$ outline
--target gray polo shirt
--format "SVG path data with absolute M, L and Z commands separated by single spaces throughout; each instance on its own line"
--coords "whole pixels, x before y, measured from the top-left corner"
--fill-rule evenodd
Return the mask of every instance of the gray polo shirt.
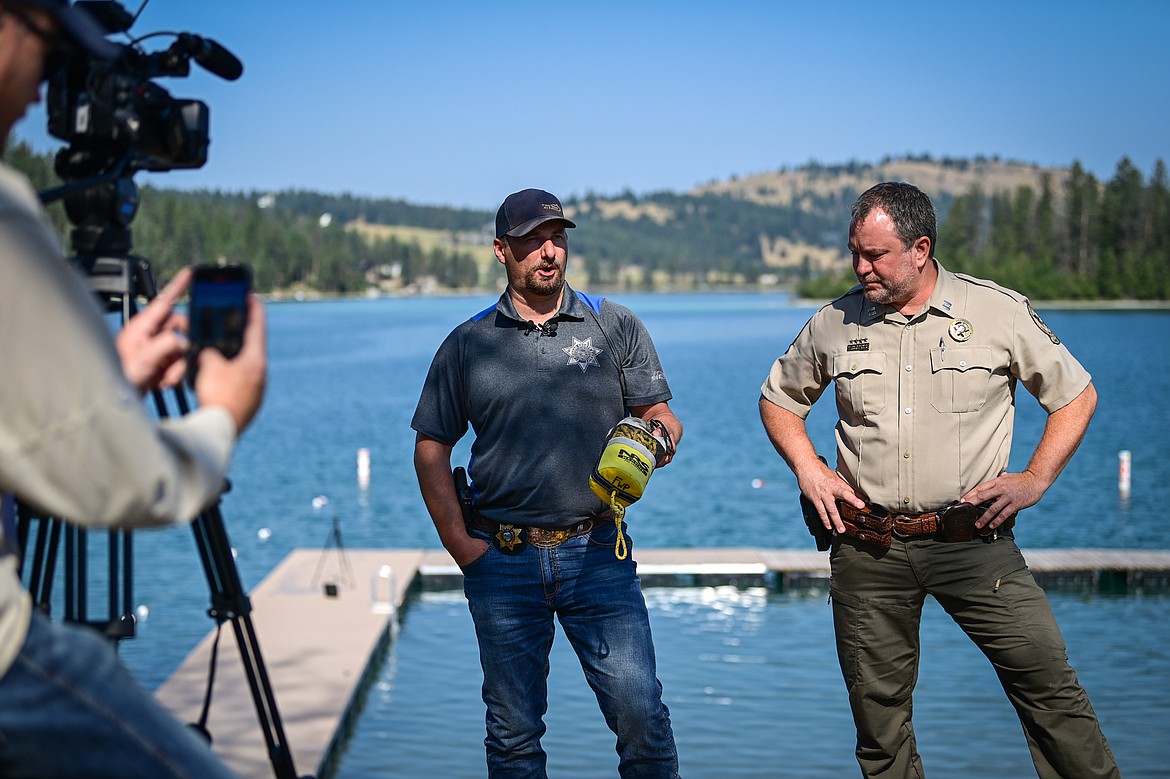
M 1007 467 L 1012 438 L 1016 387 L 1021 382 L 1049 414 L 1073 401 L 1090 383 L 1090 375 L 1038 317 L 1024 296 L 987 281 L 947 271 L 939 264 L 939 277 L 926 307 L 910 318 L 885 305 L 868 302 L 858 287 L 818 311 L 771 370 L 761 390 L 766 399 L 804 419 L 829 383 L 836 385 L 838 472 L 873 502 L 895 511 L 918 513 L 942 507 L 979 484 L 997 476 Z
M 506 291 L 497 303 L 454 329 L 440 347 L 429 370 L 411 425 L 420 434 L 453 447 L 471 426 L 475 436 L 468 468 L 477 511 L 490 520 L 551 528 L 566 527 L 606 509 L 589 488 L 589 478 L 613 426 L 625 416 L 627 408 L 667 401 L 672 397 L 656 351 L 644 324 L 628 309 L 613 302 L 575 292 L 566 285 L 561 310 L 540 329 L 533 329 L 518 315 Z M 625 396 L 623 401 L 618 365 L 624 370 Z

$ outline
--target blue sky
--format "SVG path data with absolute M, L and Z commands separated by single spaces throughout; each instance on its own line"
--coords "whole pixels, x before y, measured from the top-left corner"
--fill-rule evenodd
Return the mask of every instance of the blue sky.
M 211 107 L 211 156 L 204 168 L 136 179 L 165 187 L 257 191 L 296 188 L 491 209 L 509 192 L 532 185 L 571 195 L 670 190 L 807 163 L 877 162 L 887 155 L 992 156 L 1059 167 L 1077 161 L 1105 180 L 1126 155 L 1148 176 L 1156 159 L 1170 160 L 1170 3 L 1162 0 L 923 2 L 790 1 L 504 2 L 367 0 L 150 0 L 131 33 L 190 32 L 216 39 L 244 61 L 243 78 L 229 83 L 195 68 L 190 78 L 158 80 L 176 97 L 204 100 Z M 46 151 L 61 144 L 46 134 L 43 106 L 18 125 L 15 135 Z M 164 49 L 169 39 L 145 40 L 146 51 Z

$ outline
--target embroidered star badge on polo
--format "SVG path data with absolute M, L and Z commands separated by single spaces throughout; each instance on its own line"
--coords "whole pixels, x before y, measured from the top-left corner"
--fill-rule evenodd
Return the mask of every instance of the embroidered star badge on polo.
M 592 345 L 592 336 L 582 341 L 573 336 L 573 344 L 569 347 L 565 347 L 561 350 L 569 356 L 567 365 L 579 365 L 584 373 L 589 366 L 600 367 L 597 357 L 603 350 Z

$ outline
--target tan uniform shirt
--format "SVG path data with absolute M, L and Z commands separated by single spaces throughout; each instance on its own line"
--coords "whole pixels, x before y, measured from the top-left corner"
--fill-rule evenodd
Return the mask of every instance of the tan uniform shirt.
M 1090 384 L 1090 375 L 1038 317 L 1024 296 L 986 281 L 946 271 L 940 264 L 938 279 L 927 306 L 909 319 L 886 305 L 869 302 L 858 287 L 822 308 L 811 318 L 786 353 L 775 362 L 762 388 L 763 397 L 803 419 L 831 381 L 836 386 L 838 471 L 854 489 L 870 501 L 897 512 L 918 513 L 938 509 L 1006 470 L 1012 440 L 1016 384 L 1020 381 L 1049 414 L 1070 403 Z
M 0 371 L 0 490 L 58 517 L 88 525 L 140 526 L 173 523 L 191 519 L 221 494 L 237 431 L 228 411 L 215 406 L 156 424 L 124 377 L 110 333 L 88 284 L 63 261 L 60 247 L 26 178 L 0 165 Z M 10 555 L 0 555 L 0 676 L 7 670 L 25 638 L 31 611 L 30 599 L 16 575 L 16 559 Z

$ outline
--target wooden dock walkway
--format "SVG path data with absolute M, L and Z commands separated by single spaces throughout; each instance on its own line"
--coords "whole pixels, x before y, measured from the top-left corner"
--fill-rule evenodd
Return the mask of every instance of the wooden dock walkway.
M 451 559 L 443 550 L 369 549 L 324 552 L 319 549 L 297 549 L 251 592 L 252 620 L 297 772 L 303 776 L 323 773 L 335 757 L 334 750 L 348 733 L 372 663 L 396 631 L 398 610 L 415 584 L 430 588 L 461 587 L 461 575 Z M 640 549 L 636 554 L 643 586 L 704 586 L 728 584 L 785 588 L 828 585 L 829 569 L 827 552 L 754 548 L 709 548 L 705 549 Z M 245 779 L 274 776 L 234 634 L 226 625 L 220 642 L 216 681 L 208 727 L 213 736 L 213 748 Z M 1025 557 L 1036 578 L 1046 586 L 1106 586 L 1113 590 L 1149 586 L 1170 588 L 1170 550 L 1094 549 L 1025 549 Z M 204 697 L 214 633 L 203 639 L 155 695 L 185 722 L 197 722 Z

